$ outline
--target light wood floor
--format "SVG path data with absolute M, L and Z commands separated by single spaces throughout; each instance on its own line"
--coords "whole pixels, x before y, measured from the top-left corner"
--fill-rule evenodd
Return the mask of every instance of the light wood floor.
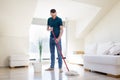
M 69 65 L 70 69 L 76 71 L 80 74 L 79 76 L 69 77 L 66 76 L 65 73 L 66 70 L 64 66 L 64 71 L 63 73 L 59 73 L 57 68 L 56 66 L 55 71 L 50 72 L 44 71 L 45 69 L 49 67 L 48 64 L 43 64 L 42 68 L 42 72 L 40 73 L 34 73 L 34 70 L 32 65 L 27 68 L 12 68 L 14 69 L 6 68 L 0 68 L 0 80 L 120 80 L 120 78 L 114 78 L 107 76 L 106 75 L 92 72 L 84 71 L 83 67 L 81 66 L 73 65 Z

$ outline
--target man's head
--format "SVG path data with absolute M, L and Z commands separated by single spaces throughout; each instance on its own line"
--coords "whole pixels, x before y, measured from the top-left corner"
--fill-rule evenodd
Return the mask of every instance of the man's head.
M 50 12 L 51 15 L 53 19 L 55 19 L 57 15 L 56 10 L 55 9 L 51 9 Z

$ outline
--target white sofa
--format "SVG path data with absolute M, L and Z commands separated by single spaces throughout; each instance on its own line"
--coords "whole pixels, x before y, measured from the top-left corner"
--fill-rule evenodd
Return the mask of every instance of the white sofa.
M 120 52 L 120 42 L 105 42 L 107 43 L 95 44 L 87 45 L 85 49 L 84 62 L 84 68 L 88 70 L 96 71 L 106 73 L 111 75 L 118 76 L 120 75 L 120 54 L 119 56 Z
M 24 66 L 28 66 L 29 64 L 29 55 L 22 54 L 20 55 L 11 55 L 9 59 L 9 66 L 12 67 Z

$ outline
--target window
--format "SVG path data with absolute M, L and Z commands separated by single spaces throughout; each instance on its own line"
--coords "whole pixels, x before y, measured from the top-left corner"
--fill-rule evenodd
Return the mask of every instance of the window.
M 49 33 L 46 29 L 47 25 L 36 25 L 32 24 L 30 28 L 30 31 L 29 36 L 30 34 L 29 39 L 29 47 L 30 59 L 39 59 L 39 42 L 41 39 L 42 43 L 42 59 L 49 59 L 50 58 L 49 43 L 50 31 Z M 64 32 L 62 38 L 62 44 L 63 46 L 62 47 L 64 55 L 65 55 L 66 51 L 66 29 L 64 29 Z M 56 56 L 57 58 L 57 55 Z

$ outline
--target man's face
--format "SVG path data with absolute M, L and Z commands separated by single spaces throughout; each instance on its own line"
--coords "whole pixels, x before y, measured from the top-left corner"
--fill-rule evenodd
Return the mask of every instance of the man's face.
M 57 15 L 56 11 L 55 13 L 50 13 L 53 19 L 55 19 Z

